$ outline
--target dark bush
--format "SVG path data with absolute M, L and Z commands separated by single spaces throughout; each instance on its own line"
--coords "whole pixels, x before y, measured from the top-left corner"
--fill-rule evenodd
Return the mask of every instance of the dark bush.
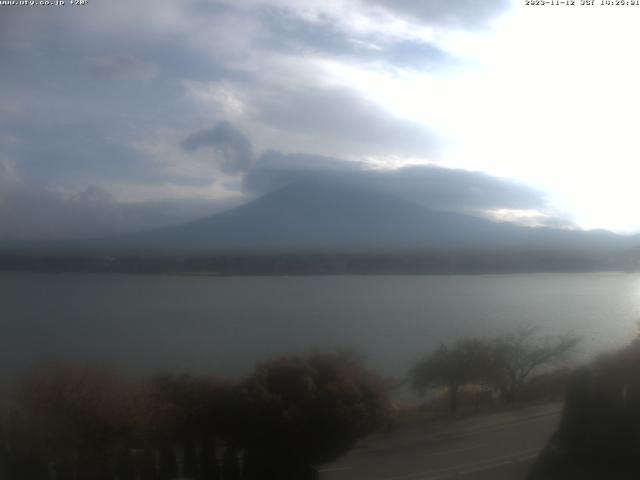
M 33 475 L 44 478 L 44 471 L 50 476 L 100 479 L 112 477 L 119 467 L 119 460 L 126 449 L 128 426 L 122 399 L 126 388 L 117 376 L 107 370 L 96 368 L 84 368 L 60 364 L 34 370 L 21 381 L 16 390 L 14 415 L 12 427 L 14 436 L 13 456 L 18 465 L 22 464 Z
M 223 424 L 225 402 L 230 390 L 229 385 L 209 377 L 197 377 L 189 375 L 165 375 L 156 376 L 149 380 L 131 386 L 128 398 L 125 400 L 129 414 L 128 418 L 132 436 L 132 445 L 137 449 L 148 453 L 147 458 L 141 459 L 140 464 L 151 464 L 151 469 L 157 472 L 173 472 L 172 475 L 180 476 L 187 475 L 192 478 L 201 478 L 213 474 L 218 468 L 215 449 L 219 440 L 224 437 Z M 145 468 L 137 465 L 136 469 Z
M 614 354 L 603 356 L 591 364 L 578 370 L 571 376 L 567 390 L 565 407 L 559 428 L 535 464 L 530 476 L 531 480 L 580 479 L 623 479 L 640 478 L 640 464 L 638 460 L 640 453 L 640 343 L 636 341 L 628 347 Z
M 287 357 L 258 366 L 254 374 L 238 388 L 238 400 L 243 412 L 240 436 L 247 457 L 247 477 L 263 480 L 276 479 L 302 479 L 310 476 L 310 466 L 333 460 L 350 449 L 359 438 L 386 425 L 390 411 L 384 384 L 379 378 L 369 372 L 352 356 L 341 354 L 317 354 L 306 357 Z
M 542 373 L 531 378 L 521 389 L 519 396 L 519 400 L 526 402 L 545 401 L 558 401 L 564 398 L 571 376 L 572 370 L 567 367 L 562 367 L 557 369 Z
M 263 364 L 245 381 L 233 386 L 212 378 L 186 375 L 160 375 L 144 381 L 126 381 L 104 369 L 66 365 L 49 365 L 38 368 L 23 378 L 1 412 L 0 477 L 24 480 L 66 479 L 83 480 L 167 480 L 175 478 L 238 480 L 243 469 L 245 479 L 303 480 L 313 476 L 313 465 L 334 459 L 348 450 L 360 437 L 385 425 L 389 410 L 384 383 L 368 371 L 352 356 L 341 354 L 317 354 L 306 357 L 289 357 Z

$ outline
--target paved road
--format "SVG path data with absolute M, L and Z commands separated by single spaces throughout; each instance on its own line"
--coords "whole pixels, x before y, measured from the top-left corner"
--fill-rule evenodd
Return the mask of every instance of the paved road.
M 546 443 L 549 436 L 555 429 L 560 418 L 561 404 L 555 403 L 512 411 L 479 416 L 458 420 L 442 425 L 418 425 L 403 427 L 389 434 L 370 437 L 337 463 L 324 466 L 320 469 L 320 480 L 442 480 L 454 478 L 468 480 L 517 480 L 524 479 L 533 460 Z

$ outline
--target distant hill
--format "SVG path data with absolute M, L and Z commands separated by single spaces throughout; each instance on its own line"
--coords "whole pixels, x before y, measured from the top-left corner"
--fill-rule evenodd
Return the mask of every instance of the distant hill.
M 604 231 L 582 231 L 527 227 L 505 222 L 501 223 L 462 214 L 432 210 L 376 190 L 353 186 L 347 183 L 303 181 L 285 187 L 237 208 L 203 219 L 185 224 L 107 240 L 94 244 L 113 251 L 204 253 L 219 252 L 242 253 L 366 253 L 447 250 L 480 250 L 500 248 L 543 248 L 593 250 L 624 247 L 630 239 Z
M 181 225 L 124 236 L 58 245 L 48 252 L 63 256 L 58 259 L 4 257 L 0 267 L 29 265 L 44 269 L 108 269 L 131 271 L 196 270 L 253 273 L 321 272 L 328 273 L 361 272 L 428 272 L 553 271 L 618 270 L 635 269 L 639 243 L 638 237 L 625 237 L 606 231 L 586 231 L 522 226 L 513 223 L 497 222 L 463 214 L 433 210 L 376 190 L 339 182 L 301 181 L 287 186 L 244 205 L 213 216 Z M 117 263 L 104 263 L 101 259 L 114 257 Z M 164 259 L 154 264 L 149 258 Z

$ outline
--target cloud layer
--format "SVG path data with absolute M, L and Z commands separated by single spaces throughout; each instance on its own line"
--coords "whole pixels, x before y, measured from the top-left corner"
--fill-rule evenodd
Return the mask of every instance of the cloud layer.
M 450 29 L 472 29 L 487 23 L 507 7 L 506 2 L 345 0 L 312 3 L 299 0 L 262 1 L 190 0 L 179 2 L 142 0 L 138 2 L 96 2 L 84 8 L 1 8 L 0 54 L 3 64 L 0 105 L 0 238 L 12 238 L 96 235 L 176 222 L 246 201 L 287 181 L 306 175 L 345 176 L 439 207 L 462 209 L 470 202 L 489 207 L 540 206 L 540 197 L 526 189 L 476 174 L 426 167 L 383 172 L 370 167 L 396 161 L 439 162 L 442 140 L 427 122 L 417 122 L 389 110 L 367 87 L 366 71 L 391 77 L 408 72 L 445 72 L 460 62 L 438 39 Z
M 0 163 L 0 222 L 3 226 L 0 242 L 6 243 L 26 239 L 53 239 L 90 237 L 121 234 L 178 223 L 213 214 L 292 184 L 310 179 L 368 188 L 386 192 L 432 209 L 460 212 L 503 220 L 525 223 L 567 226 L 565 222 L 545 214 L 548 209 L 547 201 L 543 193 L 519 183 L 478 172 L 445 168 L 433 165 L 416 165 L 393 169 L 375 168 L 369 163 L 308 154 L 289 154 L 270 149 L 254 157 L 252 143 L 243 133 L 228 122 L 222 122 L 211 128 L 195 132 L 180 142 L 181 148 L 194 156 L 203 150 L 206 156 L 215 155 L 210 165 L 218 164 L 222 171 L 240 175 L 237 187 L 241 194 L 235 197 L 208 201 L 192 198 L 138 202 L 119 202 L 107 191 L 95 184 L 73 194 L 49 190 L 34 184 L 25 183 L 11 162 Z M 518 212 L 526 212 L 521 219 Z
M 193 152 L 203 149 L 210 148 L 214 150 L 215 159 L 219 164 L 222 171 L 226 173 L 235 173 L 247 171 L 253 159 L 252 145 L 247 137 L 229 123 L 225 121 L 219 123 L 216 127 L 199 131 L 189 136 L 181 142 L 182 148 L 188 152 Z
M 282 187 L 287 184 L 313 177 L 334 181 L 343 180 L 386 191 L 428 207 L 442 210 L 477 211 L 502 208 L 507 209 L 545 209 L 546 203 L 543 193 L 513 181 L 498 178 L 479 172 L 444 168 L 432 165 L 412 166 L 395 169 L 374 169 L 365 164 L 318 156 L 295 154 L 288 155 L 275 151 L 268 151 L 260 156 L 253 167 L 244 178 L 244 185 L 248 192 L 261 195 Z
M 442 24 L 460 27 L 480 27 L 508 8 L 510 4 L 509 0 L 429 0 L 425 1 L 403 0 L 366 0 L 367 3 L 379 5 L 392 12 L 413 17 L 428 23 Z

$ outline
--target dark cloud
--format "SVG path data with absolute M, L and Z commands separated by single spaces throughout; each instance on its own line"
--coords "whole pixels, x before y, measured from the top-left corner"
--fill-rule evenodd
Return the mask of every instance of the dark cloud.
M 355 186 L 381 190 L 430 208 L 484 215 L 488 210 L 505 209 L 546 211 L 548 207 L 542 193 L 521 184 L 481 173 L 430 166 L 414 166 L 391 170 L 376 170 L 363 163 L 346 161 L 318 155 L 290 154 L 269 150 L 260 155 L 243 176 L 244 202 L 297 181 L 309 180 L 345 183 Z M 67 195 L 21 182 L 11 162 L 0 162 L 0 243 L 9 243 L 32 239 L 81 238 L 121 234 L 180 223 L 207 216 L 236 205 L 243 200 L 221 201 L 178 199 L 132 203 L 121 203 L 102 187 L 91 185 L 75 194 Z M 555 226 L 566 226 L 565 220 L 541 216 L 534 219 L 537 224 L 543 223 Z
M 105 205 L 114 203 L 114 199 L 112 195 L 101 187 L 93 185 L 90 185 L 84 190 L 73 195 L 70 200 L 76 203 L 91 205 Z
M 182 90 L 182 79 L 177 74 L 177 67 L 188 73 L 195 70 L 198 63 L 185 48 L 162 39 L 152 42 L 150 38 L 138 39 L 134 32 L 121 35 L 94 34 L 85 35 L 66 20 L 53 16 L 50 23 L 38 23 L 35 17 L 23 18 L 24 33 L 16 31 L 12 38 L 16 44 L 13 49 L 5 44 L 0 45 L 0 54 L 7 73 L 0 78 L 3 95 L 0 105 L 7 102 L 10 107 L 0 115 L 0 139 L 4 135 L 12 137 L 12 142 L 0 142 L 0 154 L 17 162 L 24 177 L 43 185 L 56 186 L 62 183 L 80 188 L 92 182 L 168 181 L 160 164 L 139 151 L 134 145 L 154 135 L 158 129 L 193 129 L 193 109 L 176 93 Z M 209 78 L 216 77 L 199 66 L 199 73 Z M 183 59 L 174 65 L 173 57 Z M 171 64 L 171 68 L 161 69 L 167 63 Z M 34 23 L 42 29 L 33 29 Z
M 356 162 L 348 162 L 332 158 L 302 154 L 288 155 L 269 150 L 256 160 L 254 167 L 245 175 L 244 186 L 248 193 L 260 195 L 294 182 L 311 178 L 329 181 L 349 182 L 353 184 L 385 191 L 430 208 L 479 214 L 487 210 L 504 209 L 544 211 L 548 209 L 546 198 L 542 192 L 511 180 L 503 179 L 478 172 L 430 166 L 413 166 L 390 170 L 372 169 L 365 164 Z
M 0 158 L 0 185 L 4 190 L 8 184 L 9 185 L 17 181 L 18 175 L 16 171 L 15 164 L 5 159 Z
M 110 193 L 98 186 L 89 186 L 84 190 L 72 195 L 67 195 L 29 185 L 12 185 L 12 189 L 5 189 L 0 196 L 0 245 L 14 245 L 26 240 L 44 240 L 75 239 L 124 234 L 164 226 L 177 224 L 216 213 L 234 205 L 226 200 L 216 202 L 193 199 L 187 199 L 125 203 L 116 201 Z
M 123 77 L 130 80 L 140 79 L 143 80 L 149 80 L 158 73 L 155 65 L 130 55 L 120 55 L 107 55 L 91 58 L 88 62 L 91 66 L 91 70 L 96 76 L 110 78 Z
M 343 175 L 364 171 L 364 164 L 357 162 L 349 162 L 319 155 L 299 154 L 285 154 L 274 150 L 270 150 L 263 153 L 256 161 L 254 165 L 245 175 L 243 181 L 244 190 L 251 195 L 262 195 L 285 186 L 294 182 L 311 178 L 319 178 L 336 179 Z
M 227 173 L 237 173 L 247 170 L 251 164 L 253 157 L 253 152 L 252 145 L 248 138 L 240 131 L 227 122 L 223 121 L 213 128 L 200 131 L 191 135 L 182 141 L 181 145 L 183 149 L 189 152 L 193 152 L 205 148 L 212 148 L 216 153 L 215 158 L 218 162 L 222 170 Z
M 378 5 L 394 13 L 412 17 L 428 24 L 438 24 L 461 27 L 480 27 L 484 25 L 490 20 L 507 9 L 511 5 L 511 0 L 361 0 L 363 4 Z
M 431 43 L 419 39 L 393 38 L 383 37 L 379 34 L 368 33 L 364 34 L 346 30 L 335 19 L 325 15 L 313 20 L 302 17 L 293 11 L 280 8 L 264 8 L 259 10 L 259 17 L 264 29 L 254 41 L 255 48 L 262 50 L 269 49 L 298 55 L 315 54 L 337 57 L 357 62 L 385 62 L 396 67 L 423 69 L 443 65 L 454 60 L 448 54 Z
M 438 149 L 438 140 L 426 127 L 410 121 L 395 117 L 357 93 L 346 88 L 334 88 L 309 85 L 304 86 L 293 85 L 278 89 L 274 87 L 269 94 L 255 99 L 254 107 L 260 120 L 269 125 L 286 131 L 306 135 L 316 140 L 320 146 L 330 141 L 337 151 L 373 155 L 403 155 L 427 157 L 436 153 Z
M 428 69 L 445 67 L 452 60 L 436 46 L 408 32 L 388 32 L 383 28 L 351 29 L 350 19 L 338 18 L 342 7 L 310 8 L 303 2 L 286 2 L 287 8 L 264 7 L 265 2 L 186 1 L 180 4 L 142 0 L 133 4 L 100 1 L 88 9 L 10 9 L 0 15 L 0 55 L 3 65 L 0 88 L 0 234 L 1 238 L 74 237 L 119 233 L 185 221 L 229 205 L 227 201 L 176 200 L 169 188 L 198 184 L 198 188 L 179 190 L 202 194 L 214 182 L 215 170 L 203 181 L 201 158 L 209 154 L 222 170 L 215 185 L 225 192 L 244 189 L 245 200 L 306 176 L 364 183 L 437 208 L 517 208 L 544 204 L 537 192 L 480 174 L 423 167 L 385 172 L 368 170 L 364 164 L 339 159 L 380 156 L 436 158 L 439 139 L 425 126 L 396 117 L 358 92 L 358 85 L 328 82 L 323 69 L 312 61 L 318 57 L 393 72 L 396 68 Z M 381 7 L 431 23 L 480 25 L 505 7 L 506 1 L 406 1 L 368 0 L 364 9 L 356 0 L 348 6 L 371 22 L 386 16 Z M 137 186 L 168 194 L 165 202 L 125 203 L 114 194 Z M 239 113 L 230 115 L 210 91 L 222 85 L 238 97 Z M 251 140 L 241 130 L 255 134 L 261 147 L 324 154 L 288 155 L 271 149 L 256 158 Z M 194 94 L 193 85 L 202 85 L 203 95 Z M 203 125 L 215 125 L 210 129 L 197 131 Z M 324 13 L 307 16 L 309 9 Z
M 121 127 L 113 126 L 107 135 L 105 126 L 95 114 L 88 113 L 80 118 L 74 118 L 70 111 L 74 108 L 66 105 L 60 105 L 54 108 L 48 107 L 35 108 L 32 113 L 35 117 L 29 118 L 19 115 L 7 116 L 0 120 L 0 129 L 16 140 L 12 143 L 0 147 L 0 152 L 17 163 L 23 175 L 31 181 L 44 185 L 48 184 L 81 182 L 86 179 L 98 178 L 104 181 L 116 181 L 138 179 L 145 181 L 158 181 L 163 178 L 160 172 L 152 167 L 148 159 L 126 142 L 127 132 L 120 131 Z M 50 115 L 35 116 L 43 110 L 49 110 Z M 57 118 L 50 117 L 55 112 L 59 114 Z
M 292 6 L 287 13 L 266 14 L 267 8 L 245 9 L 216 2 L 185 2 L 184 6 L 159 5 L 145 0 L 121 13 L 115 5 L 95 4 L 90 17 L 72 10 L 14 9 L 13 20 L 2 33 L 0 53 L 5 71 L 0 79 L 0 157 L 13 159 L 25 177 L 44 187 L 81 189 L 92 183 L 142 182 L 179 183 L 180 169 L 174 167 L 168 175 L 165 164 L 137 147 L 172 134 L 177 137 L 196 130 L 198 126 L 223 119 L 223 113 L 206 113 L 207 106 L 195 103 L 186 86 L 195 81 L 207 85 L 227 82 L 247 98 L 248 114 L 233 122 L 244 127 L 259 125 L 278 132 L 269 146 L 280 148 L 293 136 L 306 136 L 303 151 L 318 151 L 338 156 L 417 153 L 432 152 L 436 140 L 423 127 L 395 118 L 347 87 L 326 89 L 304 75 L 285 76 L 279 71 L 266 70 L 270 60 L 284 51 L 293 53 L 302 62 L 307 51 L 366 59 L 385 54 L 391 63 L 395 55 L 401 62 L 429 62 L 439 56 L 430 45 L 400 41 L 388 43 L 369 38 L 381 48 L 372 52 L 360 46 L 350 34 L 332 27 L 331 22 L 319 20 L 314 31 Z M 246 170 L 252 156 L 248 144 L 229 126 L 210 132 L 212 144 L 206 145 L 207 132 L 200 132 L 200 147 L 216 150 L 224 172 L 231 173 Z M 255 26 L 255 30 L 229 27 L 236 24 Z M 266 39 L 282 43 L 282 48 L 267 44 Z M 4 142 L 5 135 L 13 138 L 14 142 Z
M 490 209 L 547 209 L 547 203 L 544 193 L 517 182 L 492 176 L 481 172 L 444 168 L 436 166 L 414 166 L 392 170 L 370 172 L 371 182 L 382 188 L 388 185 L 389 190 L 417 202 L 435 209 L 466 211 L 478 211 Z

